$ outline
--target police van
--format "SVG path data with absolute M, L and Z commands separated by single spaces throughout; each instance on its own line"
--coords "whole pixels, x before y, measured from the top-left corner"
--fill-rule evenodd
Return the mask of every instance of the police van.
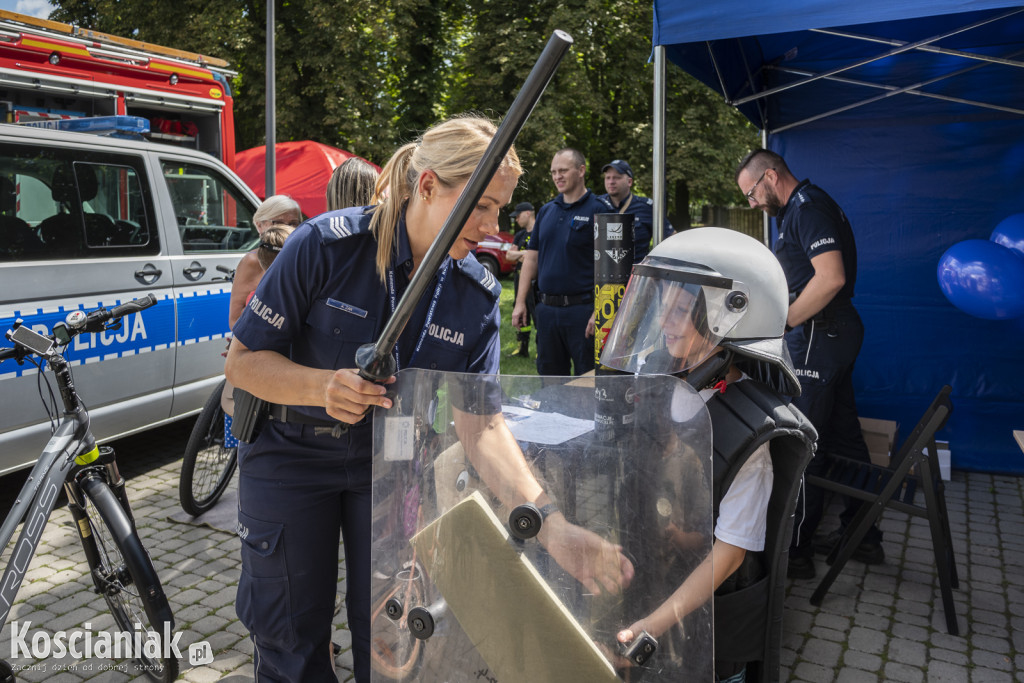
M 152 292 L 159 304 L 125 318 L 120 329 L 78 336 L 67 350 L 78 390 L 90 410 L 94 434 L 103 441 L 196 414 L 220 379 L 223 369 L 230 285 L 220 267 L 230 269 L 259 241 L 252 218 L 260 200 L 228 167 L 210 155 L 192 149 L 144 141 L 137 134 L 149 123 L 135 116 L 73 118 L 60 124 L 61 130 L 0 123 L 0 336 L 18 318 L 39 332 L 64 319 L 71 310 L 111 307 Z M 51 433 L 43 403 L 51 401 L 37 367 L 8 360 L 0 366 L 0 474 L 31 465 Z

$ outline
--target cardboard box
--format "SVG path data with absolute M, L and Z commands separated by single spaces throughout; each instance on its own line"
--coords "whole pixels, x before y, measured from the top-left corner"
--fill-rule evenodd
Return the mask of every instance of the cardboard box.
M 949 481 L 951 474 L 951 451 L 948 442 L 936 440 L 936 452 L 940 473 L 941 480 Z M 925 447 L 925 452 L 928 453 L 929 448 Z
M 863 436 L 868 448 L 871 460 L 873 464 L 885 467 L 889 465 L 890 457 L 898 432 L 898 423 L 894 421 L 859 417 Z

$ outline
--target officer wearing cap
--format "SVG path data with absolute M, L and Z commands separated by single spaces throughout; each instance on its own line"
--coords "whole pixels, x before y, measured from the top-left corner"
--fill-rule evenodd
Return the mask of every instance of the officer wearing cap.
M 519 279 L 519 289 L 512 320 L 513 326 L 521 328 L 527 321 L 526 293 L 534 276 L 538 284 L 536 312 L 537 342 L 537 370 L 540 375 L 580 375 L 594 369 L 593 326 L 592 318 L 594 295 L 593 237 L 594 213 L 609 213 L 614 208 L 608 201 L 593 194 L 585 185 L 586 162 L 582 152 L 566 147 L 555 154 L 551 164 L 552 180 L 560 194 L 538 211 L 533 234 L 524 257 Z
M 630 163 L 621 159 L 617 159 L 605 164 L 602 170 L 606 192 L 601 198 L 607 200 L 618 213 L 630 214 L 634 216 L 634 263 L 639 263 L 649 253 L 653 230 L 653 201 L 649 198 L 633 194 L 632 189 L 634 178 Z M 664 233 L 665 238 L 674 232 L 671 225 L 666 218 Z
M 520 202 L 514 207 L 513 211 L 509 214 L 511 218 L 519 223 L 518 219 L 519 215 L 525 212 L 534 213 L 534 208 L 531 202 Z
M 516 223 L 520 229 L 515 233 L 513 240 L 513 248 L 506 253 L 508 260 L 517 262 L 513 275 L 514 291 L 514 300 L 518 298 L 519 284 L 519 275 L 521 270 L 523 257 L 530 240 L 535 222 L 535 211 L 533 205 L 529 202 L 521 202 L 516 205 L 514 209 L 509 215 Z M 511 355 L 525 358 L 529 357 L 529 341 L 533 327 L 532 322 L 535 317 L 535 298 L 533 290 L 534 281 L 526 293 L 526 299 L 527 313 L 526 324 L 517 330 L 517 339 L 519 346 Z

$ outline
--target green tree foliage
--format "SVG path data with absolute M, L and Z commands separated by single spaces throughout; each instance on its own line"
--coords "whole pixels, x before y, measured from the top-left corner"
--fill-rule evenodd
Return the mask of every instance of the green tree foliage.
M 636 174 L 636 191 L 651 194 L 653 66 L 650 62 L 652 9 L 651 0 L 535 0 L 529 3 L 501 0 L 279 0 L 275 8 L 277 140 L 312 139 L 339 146 L 382 164 L 397 146 L 441 118 L 470 109 L 498 118 L 507 110 L 554 29 L 562 29 L 574 38 L 573 46 L 516 142 L 526 171 L 516 198 L 542 204 L 554 194 L 547 172 L 553 153 L 563 147 L 578 147 L 588 159 L 588 186 L 603 193 L 600 167 L 615 157 L 629 160 Z M 51 18 L 107 32 L 227 59 L 239 74 L 233 81 L 237 147 L 242 150 L 264 142 L 266 0 L 180 0 L 152 3 L 135 0 L 61 0 Z M 731 175 L 736 162 L 757 140 L 755 131 L 715 94 L 670 64 L 667 97 L 667 177 L 670 213 L 684 215 L 674 201 L 724 203 L 739 200 Z

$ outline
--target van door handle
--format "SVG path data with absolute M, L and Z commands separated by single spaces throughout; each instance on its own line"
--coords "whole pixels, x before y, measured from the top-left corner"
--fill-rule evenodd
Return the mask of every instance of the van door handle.
M 162 270 L 158 269 L 152 263 L 146 263 L 143 269 L 135 271 L 134 276 L 140 282 L 147 285 L 153 284 L 162 274 Z
M 202 278 L 205 274 L 207 269 L 198 262 L 194 260 L 188 267 L 183 270 L 185 277 L 191 281 L 196 281 Z

